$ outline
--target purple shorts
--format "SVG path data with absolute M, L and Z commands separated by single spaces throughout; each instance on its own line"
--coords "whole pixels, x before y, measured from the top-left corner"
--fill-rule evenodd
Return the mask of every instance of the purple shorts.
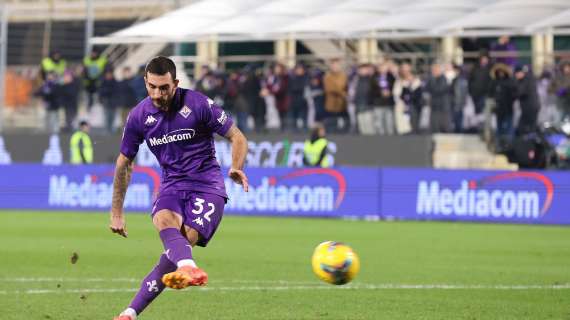
M 226 198 L 215 194 L 191 191 L 179 191 L 181 192 L 161 195 L 155 200 L 152 210 L 152 217 L 157 212 L 161 210 L 166 209 L 176 212 L 183 218 L 183 224 L 198 231 L 200 235 L 197 245 L 205 247 L 216 231 L 222 219 Z

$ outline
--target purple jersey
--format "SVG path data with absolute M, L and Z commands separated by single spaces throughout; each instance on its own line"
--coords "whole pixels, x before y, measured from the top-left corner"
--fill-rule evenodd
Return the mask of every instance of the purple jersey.
M 227 197 L 221 170 L 215 156 L 213 133 L 225 135 L 234 122 L 219 106 L 214 104 L 212 100 L 197 92 L 177 87 L 170 111 L 166 112 L 160 110 L 154 106 L 150 97 L 145 98 L 130 112 L 125 126 L 120 150 L 123 155 L 133 160 L 137 153 L 140 144 L 145 140 L 152 153 L 156 156 L 162 169 L 162 177 L 160 190 L 161 194 L 173 193 L 177 191 L 199 191 Z

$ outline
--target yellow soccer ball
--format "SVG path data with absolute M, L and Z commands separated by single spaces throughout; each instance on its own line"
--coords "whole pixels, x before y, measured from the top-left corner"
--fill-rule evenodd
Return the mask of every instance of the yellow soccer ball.
M 358 257 L 351 247 L 341 242 L 327 241 L 318 245 L 315 249 L 312 258 L 312 267 L 315 274 L 322 280 L 330 284 L 341 285 L 348 283 L 356 276 L 360 268 L 360 262 Z

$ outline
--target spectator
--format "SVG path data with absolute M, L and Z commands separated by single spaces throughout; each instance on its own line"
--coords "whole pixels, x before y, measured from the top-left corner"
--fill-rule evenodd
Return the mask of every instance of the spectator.
M 304 147 L 303 162 L 304 166 L 321 167 L 329 167 L 329 162 L 327 156 L 327 149 L 328 141 L 326 138 L 326 132 L 324 126 L 317 122 L 312 130 L 310 139 L 305 141 Z
M 491 45 L 491 51 L 494 56 L 495 54 L 494 63 L 502 63 L 512 68 L 517 64 L 517 49 L 515 45 L 510 41 L 510 36 L 501 36 L 497 41 Z
M 451 132 L 450 128 L 451 124 L 451 88 L 442 72 L 441 66 L 438 64 L 433 64 L 431 67 L 431 75 L 428 79 L 425 86 L 425 91 L 430 95 L 430 105 L 431 109 L 430 116 L 430 130 L 432 133 Z
M 557 72 L 552 83 L 551 82 L 550 92 L 556 95 L 556 104 L 557 105 L 561 121 L 565 118 L 570 117 L 570 61 L 565 61 L 560 64 L 559 72 Z
M 509 141 L 513 134 L 513 117 L 514 111 L 513 106 L 516 99 L 516 84 L 512 76 L 512 71 L 510 67 L 501 63 L 499 63 L 494 65 L 491 71 L 492 81 L 490 87 L 490 95 L 494 98 L 496 107 L 494 111 L 497 117 L 497 136 L 509 139 Z
M 420 118 L 423 105 L 423 88 L 420 79 L 412 72 L 411 65 L 407 63 L 403 63 L 400 68 L 400 76 L 394 84 L 393 95 L 396 101 L 399 101 L 405 105 L 406 113 L 408 113 L 410 118 L 411 132 L 415 134 L 420 133 Z
M 127 117 L 129 112 L 133 107 L 137 105 L 138 101 L 136 99 L 135 92 L 132 86 L 133 79 L 133 75 L 130 67 L 126 66 L 121 71 L 121 80 L 116 81 L 116 88 L 117 96 L 115 97 L 117 106 L 120 111 L 121 119 L 121 123 L 124 123 Z
M 553 81 L 553 77 L 550 71 L 545 69 L 541 74 L 541 75 L 537 82 L 537 88 L 541 107 L 538 115 L 537 120 L 539 124 L 546 123 L 558 123 L 561 119 L 559 118 L 560 114 L 557 107 L 556 102 L 556 97 L 550 90 L 552 86 Z
M 87 94 L 87 110 L 90 111 L 94 103 L 94 99 L 97 92 L 101 84 L 101 78 L 105 70 L 107 63 L 107 59 L 100 55 L 98 51 L 94 49 L 90 54 L 83 59 L 84 73 L 84 84 L 85 90 Z
M 53 51 L 49 57 L 42 58 L 41 67 L 41 72 L 42 80 L 46 80 L 48 74 L 50 73 L 54 76 L 56 81 L 59 81 L 61 77 L 63 77 L 65 70 L 66 72 L 67 63 L 65 59 L 63 59 L 59 51 Z
M 196 83 L 195 89 L 213 100 L 215 93 L 216 87 L 216 83 L 214 74 L 208 66 L 202 66 L 201 72 L 201 76 Z
M 373 80 L 373 88 L 372 104 L 374 108 L 375 120 L 375 124 L 377 127 L 378 133 L 382 135 L 391 135 L 395 134 L 395 122 L 394 111 L 395 101 L 393 96 L 393 92 L 395 81 L 395 76 L 390 70 L 390 65 L 386 62 L 385 62 L 378 65 L 377 71 L 374 75 Z
M 105 121 L 105 127 L 108 133 L 114 133 L 114 123 L 116 110 L 119 102 L 117 98 L 118 94 L 118 87 L 117 82 L 114 77 L 113 70 L 108 68 L 104 73 L 103 79 L 100 86 L 99 91 L 99 98 L 102 104 L 104 109 Z
M 79 95 L 81 88 L 80 78 L 81 73 L 75 73 L 69 70 L 64 73 L 63 79 L 63 83 L 60 90 L 61 104 L 63 106 L 65 113 L 65 124 L 64 131 L 69 132 L 73 131 L 73 122 L 78 113 L 79 101 Z M 82 71 L 80 65 L 79 67 L 79 71 Z
M 287 120 L 290 102 L 290 97 L 288 93 L 289 80 L 287 74 L 286 70 L 284 65 L 277 63 L 273 69 L 273 73 L 269 75 L 266 82 L 266 86 L 269 91 L 275 98 L 276 106 L 279 114 L 281 131 L 284 131 L 288 126 Z
M 304 65 L 298 63 L 294 68 L 292 76 L 291 75 L 289 83 L 290 107 L 290 114 L 291 124 L 294 130 L 298 131 L 298 123 L 301 122 L 301 128 L 306 131 L 307 127 L 308 107 L 307 99 L 309 87 L 309 78 L 306 72 Z
M 479 56 L 479 63 L 474 67 L 469 76 L 468 82 L 469 88 L 469 93 L 473 101 L 475 109 L 475 114 L 478 115 L 482 113 L 485 107 L 485 101 L 488 94 L 489 89 L 489 85 L 491 81 L 490 75 L 490 71 L 491 67 L 489 61 L 489 57 L 485 55 Z
M 134 93 L 135 97 L 135 99 L 137 102 L 142 100 L 146 97 L 148 93 L 147 93 L 145 81 L 144 77 L 145 71 L 145 66 L 141 66 L 138 71 L 136 75 L 134 76 L 130 82 L 130 85 Z
M 70 153 L 71 157 L 70 162 L 72 164 L 89 164 L 93 163 L 93 150 L 92 143 L 91 139 L 89 135 L 90 127 L 87 121 L 81 121 L 79 125 L 79 129 L 71 136 L 70 143 Z
M 315 122 L 322 122 L 326 118 L 325 103 L 325 98 L 323 84 L 323 75 L 322 71 L 317 69 L 311 72 L 310 81 L 310 94 L 313 101 L 315 112 Z
M 239 73 L 232 71 L 229 75 L 225 82 L 224 87 L 224 93 L 223 97 L 224 101 L 223 108 L 229 113 L 233 115 L 235 111 L 235 104 L 238 93 L 238 87 Z
M 521 115 L 517 129 L 517 135 L 533 132 L 536 128 L 537 117 L 540 106 L 537 89 L 536 81 L 532 73 L 527 66 L 518 66 L 515 68 L 516 88 L 516 95 L 519 101 L 521 109 Z
M 368 64 L 362 64 L 358 66 L 357 74 L 354 78 L 354 101 L 359 132 L 364 135 L 371 135 L 375 134 L 374 112 L 371 98 L 373 94 L 373 78 L 371 68 Z
M 261 84 L 259 79 L 256 74 L 253 66 L 246 66 L 243 71 L 238 80 L 238 85 L 237 96 L 235 102 L 235 106 L 237 118 L 237 125 L 240 130 L 244 132 L 249 132 L 248 117 L 256 112 L 255 116 L 259 117 L 263 120 L 264 115 L 261 110 L 258 109 L 258 105 L 261 91 Z M 260 126 L 260 120 L 258 119 L 257 121 Z
M 46 79 L 36 93 L 37 96 L 41 97 L 45 104 L 46 110 L 46 124 L 45 122 L 46 130 L 51 134 L 57 134 L 60 130 L 60 126 L 59 111 L 61 98 L 59 85 L 57 81 L 57 75 L 53 72 L 48 72 L 46 75 Z
M 342 127 L 342 132 L 349 132 L 350 128 L 350 122 L 347 107 L 347 86 L 348 82 L 347 75 L 342 71 L 340 59 L 333 59 L 330 64 L 330 68 L 324 77 L 325 105 L 325 109 L 327 112 L 327 117 L 325 120 L 325 126 L 328 131 L 339 131 L 338 119 L 342 119 L 343 122 Z
M 468 93 L 468 82 L 462 67 L 458 65 L 453 66 L 454 73 L 454 77 L 451 84 L 452 88 L 452 101 L 454 132 L 459 133 L 463 132 L 463 119 L 464 109 L 467 103 Z
M 261 68 L 254 69 L 253 80 L 251 92 L 252 94 L 251 98 L 253 102 L 253 110 L 252 115 L 254 119 L 254 124 L 256 132 L 260 133 L 265 132 L 266 128 L 266 122 L 267 108 L 264 96 L 262 94 L 263 76 L 263 72 Z

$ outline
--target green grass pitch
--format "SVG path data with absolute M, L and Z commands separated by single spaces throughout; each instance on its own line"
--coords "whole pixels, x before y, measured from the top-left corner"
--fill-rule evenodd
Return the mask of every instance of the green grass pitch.
M 209 247 L 194 249 L 195 260 L 209 273 L 210 282 L 206 288 L 191 288 L 180 291 L 165 291 L 139 319 L 405 319 L 570 319 L 570 227 L 408 222 L 376 222 L 311 219 L 242 217 L 226 216 Z M 148 216 L 143 214 L 127 214 L 129 238 L 124 239 L 108 231 L 108 215 L 102 214 L 1 211 L 0 216 L 0 319 L 110 319 L 125 308 L 139 286 L 139 282 L 154 265 L 161 252 L 161 244 Z M 361 258 L 361 272 L 350 285 L 337 287 L 320 282 L 311 272 L 310 257 L 315 246 L 325 240 L 343 241 L 351 245 Z M 70 261 L 74 252 L 79 256 L 75 264 Z

